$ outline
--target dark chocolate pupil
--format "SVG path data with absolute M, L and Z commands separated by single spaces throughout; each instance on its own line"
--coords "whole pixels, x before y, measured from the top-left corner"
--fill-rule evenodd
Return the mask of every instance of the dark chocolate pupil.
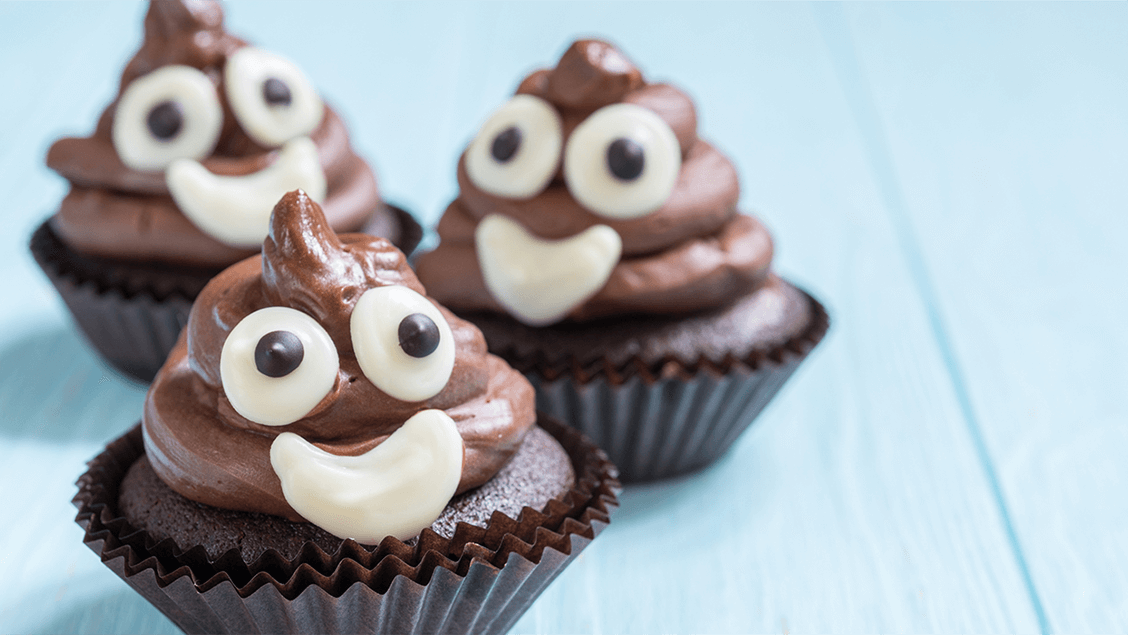
M 181 106 L 175 101 L 163 101 L 152 108 L 149 112 L 146 123 L 153 136 L 161 140 L 171 139 L 179 133 L 183 125 L 183 112 Z
M 293 333 L 286 331 L 273 331 L 263 336 L 259 341 L 255 350 L 255 364 L 260 373 L 269 377 L 276 378 L 286 376 L 295 370 L 301 363 L 304 357 L 304 349 L 300 339 Z
M 414 313 L 404 318 L 398 328 L 399 344 L 407 355 L 417 358 L 427 357 L 437 349 L 440 339 L 439 329 L 432 319 L 421 313 Z
M 611 174 L 620 180 L 627 181 L 635 179 L 643 172 L 645 161 L 643 148 L 637 143 L 627 138 L 619 138 L 610 144 L 607 151 L 607 161 Z
M 495 137 L 491 146 L 491 154 L 498 162 L 505 163 L 509 161 L 516 153 L 520 147 L 522 136 L 521 130 L 514 125 L 502 131 Z
M 279 79 L 272 77 L 265 80 L 263 87 L 263 97 L 267 104 L 274 106 L 286 106 L 290 105 L 292 98 L 291 92 L 286 83 Z

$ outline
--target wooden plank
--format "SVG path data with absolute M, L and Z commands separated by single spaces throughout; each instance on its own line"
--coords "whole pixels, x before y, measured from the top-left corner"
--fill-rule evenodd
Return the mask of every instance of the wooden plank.
M 613 526 L 544 593 L 515 632 L 1032 631 L 1038 626 L 984 467 L 962 419 L 958 393 L 930 326 L 928 309 L 882 195 L 882 183 L 867 162 L 867 132 L 859 127 L 817 23 L 807 7 L 790 5 L 482 4 L 329 5 L 326 9 L 242 2 L 228 10 L 235 29 L 298 60 L 351 121 L 355 145 L 376 163 L 387 192 L 433 221 L 454 192 L 453 161 L 482 119 L 508 95 L 524 71 L 552 61 L 575 34 L 610 34 L 656 78 L 670 78 L 696 96 L 704 132 L 732 156 L 744 178 L 746 207 L 759 209 L 777 236 L 779 269 L 823 298 L 837 320 L 831 336 L 728 457 L 706 473 L 671 483 L 629 489 Z M 0 503 L 30 519 L 25 526 L 0 528 L 0 542 L 25 548 L 44 535 L 43 547 L 0 561 L 0 579 L 27 582 L 0 597 L 0 631 L 174 632 L 170 624 L 120 583 L 81 545 L 68 503 L 82 460 L 138 413 L 141 390 L 101 380 L 101 368 L 75 337 L 51 291 L 23 253 L 22 236 L 5 237 L 0 269 L 16 286 L 4 286 L 2 299 L 33 295 L 31 308 L 0 302 L 0 362 L 0 483 L 16 482 L 35 470 L 38 482 L 24 493 L 0 487 Z M 37 72 L 19 75 L 29 96 L 19 132 L 29 145 L 42 144 L 60 119 L 90 127 L 93 115 L 76 116 L 51 96 L 51 69 L 66 66 L 83 108 L 96 113 L 107 97 L 95 94 L 136 42 L 118 29 L 120 53 L 108 60 L 101 39 L 80 40 L 85 46 L 63 46 L 85 32 L 77 28 L 0 41 L 0 47 L 30 47 Z M 29 230 L 63 190 L 40 165 L 41 154 L 5 173 L 5 182 L 22 183 L 4 217 Z M 138 6 L 110 6 L 112 23 L 136 31 Z M 19 6 L 42 25 L 69 5 Z
M 990 460 L 999 491 L 1030 572 L 1032 594 L 1043 608 L 1043 631 L 1120 633 L 1128 628 L 1128 469 L 1123 457 L 1128 451 L 1128 339 L 1124 327 L 1128 221 L 1128 5 L 1118 3 L 1075 5 L 923 5 L 888 7 L 854 6 L 846 12 L 868 94 L 859 108 L 872 110 L 880 129 L 868 139 L 878 178 L 892 185 L 885 198 L 904 249 L 921 259 L 912 266 L 918 283 L 931 289 L 935 326 L 967 415 Z

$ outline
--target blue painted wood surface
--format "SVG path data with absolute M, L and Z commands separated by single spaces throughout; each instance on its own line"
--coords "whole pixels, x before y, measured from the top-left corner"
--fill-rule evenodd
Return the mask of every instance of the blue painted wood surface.
M 231 29 L 297 60 L 350 123 L 354 145 L 374 163 L 386 194 L 432 224 L 456 190 L 452 165 L 476 127 L 530 68 L 551 63 L 574 36 L 611 36 L 653 77 L 678 82 L 696 98 L 703 132 L 734 159 L 742 176 L 744 206 L 759 213 L 776 235 L 778 270 L 817 293 L 832 310 L 835 324 L 827 340 L 726 458 L 701 475 L 627 490 L 612 526 L 545 593 L 514 629 L 519 633 L 786 632 L 1126 632 L 1128 625 L 1128 333 L 1125 329 L 1128 213 L 1128 5 L 555 4 L 368 4 L 236 2 L 227 9 Z M 25 249 L 28 235 L 62 198 L 65 183 L 42 166 L 47 145 L 60 134 L 86 133 L 115 90 L 121 67 L 138 43 L 143 5 L 129 3 L 5 3 L 0 3 L 0 220 L 0 510 L 0 633 L 173 633 L 176 629 L 114 576 L 82 544 L 69 501 L 85 460 L 137 420 L 144 389 L 120 380 L 91 354 Z

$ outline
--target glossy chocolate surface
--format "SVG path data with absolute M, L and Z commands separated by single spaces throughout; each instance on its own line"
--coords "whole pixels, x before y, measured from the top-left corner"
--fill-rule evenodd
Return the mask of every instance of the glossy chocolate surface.
M 287 194 L 274 210 L 272 226 L 260 256 L 240 262 L 213 279 L 197 299 L 185 332 L 148 392 L 143 420 L 146 451 L 156 473 L 179 495 L 220 508 L 265 513 L 302 520 L 286 501 L 270 461 L 271 443 L 282 432 L 294 432 L 329 453 L 354 456 L 376 447 L 415 413 L 431 408 L 444 410 L 454 421 L 465 446 L 459 493 L 487 482 L 512 456 L 535 421 L 533 390 L 527 381 L 500 359 L 487 353 L 481 331 L 438 306 L 453 331 L 456 361 L 449 381 L 439 393 L 423 402 L 405 402 L 390 397 L 366 378 L 356 359 L 350 335 L 350 317 L 357 300 L 370 288 L 399 284 L 422 294 L 426 293 L 399 250 L 383 239 L 357 234 L 338 237 L 330 230 L 318 205 L 300 191 Z M 304 417 L 288 426 L 264 426 L 241 417 L 228 402 L 220 372 L 221 351 L 228 334 L 246 316 L 264 307 L 289 307 L 315 319 L 331 337 L 339 356 L 339 371 L 331 392 Z

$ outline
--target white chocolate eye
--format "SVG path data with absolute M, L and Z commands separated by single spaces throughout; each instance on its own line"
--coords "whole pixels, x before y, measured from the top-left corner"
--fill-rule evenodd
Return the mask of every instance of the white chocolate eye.
M 221 353 L 220 374 L 224 391 L 233 408 L 246 419 L 263 425 L 276 426 L 288 425 L 306 416 L 333 388 L 339 369 L 339 357 L 335 346 L 328 334 L 314 319 L 302 312 L 284 307 L 269 307 L 251 313 L 236 325 L 225 341 Z
M 217 143 L 223 123 L 223 114 L 215 86 L 205 74 L 194 68 L 178 64 L 160 68 L 131 82 L 122 95 L 115 109 L 112 131 L 112 142 L 119 157 L 126 166 L 139 171 L 160 171 L 175 160 L 183 158 L 201 159 L 211 154 Z
M 681 164 L 680 148 L 676 137 L 668 124 L 652 111 L 633 104 L 613 104 L 596 111 L 573 131 L 565 150 L 564 175 L 570 192 L 579 203 L 594 213 L 613 219 L 628 219 L 641 217 L 660 208 L 668 198 L 677 180 Z
M 405 401 L 422 401 L 437 395 L 446 385 L 453 370 L 455 355 L 454 339 L 449 325 L 437 308 L 423 296 L 401 285 L 372 288 L 363 294 L 357 303 L 350 318 L 350 328 L 353 345 L 359 365 L 368 379 L 381 390 L 394 398 Z
M 517 199 L 531 198 L 542 191 L 548 184 L 557 170 L 562 142 L 562 123 L 556 110 L 544 100 L 530 95 L 517 95 L 492 114 L 467 149 L 465 166 L 469 177 L 476 186 L 493 195 Z
M 257 48 L 245 47 L 230 55 L 225 68 L 225 90 L 235 115 L 245 131 L 256 141 L 268 147 L 279 146 L 292 139 L 306 135 L 315 129 L 322 120 L 324 108 L 322 100 L 305 75 L 295 64 L 280 56 Z

